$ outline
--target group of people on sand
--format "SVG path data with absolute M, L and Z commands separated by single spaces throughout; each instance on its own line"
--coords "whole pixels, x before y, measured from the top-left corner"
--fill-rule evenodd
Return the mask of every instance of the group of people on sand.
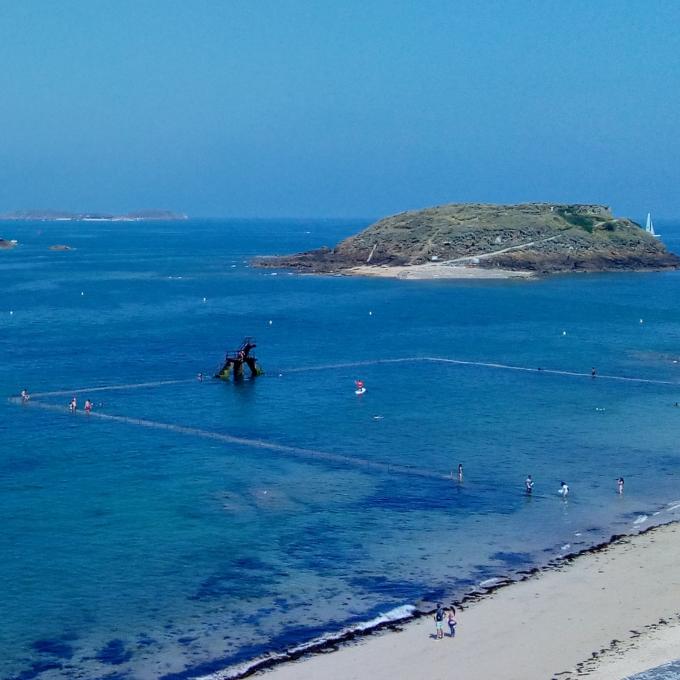
M 449 637 L 455 637 L 457 624 L 455 607 L 452 603 L 448 609 L 444 609 L 441 603 L 438 603 L 434 615 L 436 634 L 436 639 L 443 639 L 444 635 L 444 624 L 447 624 L 450 632 Z
M 74 395 L 69 405 L 69 409 L 71 413 L 75 413 L 77 411 L 78 405 L 77 399 L 75 395 Z M 92 410 L 93 404 L 90 399 L 86 399 L 84 405 L 84 411 L 89 414 Z

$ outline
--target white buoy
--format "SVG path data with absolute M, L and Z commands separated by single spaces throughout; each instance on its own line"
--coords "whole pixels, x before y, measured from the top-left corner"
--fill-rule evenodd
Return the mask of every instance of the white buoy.
M 13 309 L 12 311 L 11 309 L 9 312 L 10 315 L 13 315 L 14 313 Z
M 202 302 L 205 303 L 207 302 L 207 298 L 205 297 L 203 297 Z
M 645 323 L 644 322 L 642 318 L 639 320 L 640 325 L 641 324 Z
M 80 295 L 83 296 L 84 296 L 85 292 L 84 294 L 84 291 L 81 291 Z
M 373 313 L 372 311 L 371 311 L 369 311 L 369 315 L 371 315 L 372 317 Z
M 568 335 L 567 334 L 567 333 L 564 329 L 562 332 L 563 337 L 564 336 Z
M 269 325 L 272 325 L 273 323 L 274 322 L 270 319 L 268 322 Z

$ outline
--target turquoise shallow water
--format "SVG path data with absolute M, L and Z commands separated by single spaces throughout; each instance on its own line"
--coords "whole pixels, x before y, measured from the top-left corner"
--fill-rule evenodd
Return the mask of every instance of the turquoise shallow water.
M 678 273 L 571 276 L 532 282 L 416 282 L 301 276 L 249 269 L 244 263 L 251 254 L 289 251 L 329 244 L 363 226 L 361 222 L 194 221 L 171 224 L 3 224 L 3 237 L 19 239 L 22 247 L 0 254 L 1 393 L 65 391 L 36 400 L 59 411 L 0 403 L 0 542 L 5 626 L 0 631 L 0 678 L 178 678 L 198 676 L 374 618 L 398 607 L 462 595 L 477 584 L 594 544 L 616 532 L 631 531 L 677 517 L 680 410 L 680 322 Z M 255 335 L 266 377 L 238 385 L 195 381 L 196 372 L 210 374 L 244 335 Z M 87 392 L 99 413 L 172 426 L 164 429 L 66 413 L 71 390 L 168 380 L 176 384 Z M 680 227 L 661 223 L 665 241 L 680 251 Z M 593 365 L 604 375 L 644 378 L 649 383 L 587 377 Z M 512 370 L 483 363 L 570 371 L 584 375 Z M 537 480 L 534 498 L 522 496 L 522 482 L 528 472 Z M 466 470 L 462 485 L 444 478 L 461 462 Z M 555 493 L 562 478 L 572 487 L 566 504 Z M 355 378 L 364 379 L 369 391 L 359 399 L 353 393 Z M 57 241 L 76 246 L 70 253 L 47 251 Z M 615 477 L 626 478 L 625 497 L 615 495 Z M 470 361 L 467 365 L 428 360 L 423 357 Z

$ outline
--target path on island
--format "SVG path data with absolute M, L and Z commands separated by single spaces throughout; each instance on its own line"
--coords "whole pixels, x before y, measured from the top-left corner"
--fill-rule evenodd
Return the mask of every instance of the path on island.
M 497 255 L 517 250 L 525 249 L 530 247 L 557 239 L 561 235 L 556 235 L 547 238 L 507 247 L 496 251 L 482 253 L 475 255 L 469 255 L 448 260 L 442 261 L 440 264 L 444 266 L 455 266 L 458 264 L 473 263 L 482 259 L 487 259 Z

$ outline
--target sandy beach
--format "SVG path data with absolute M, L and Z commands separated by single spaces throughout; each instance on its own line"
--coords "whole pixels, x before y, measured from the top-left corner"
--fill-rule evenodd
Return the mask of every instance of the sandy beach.
M 635 536 L 621 538 L 605 548 L 581 556 L 500 589 L 466 606 L 459 612 L 457 637 L 435 640 L 433 619 L 425 617 L 412 621 L 396 632 L 388 631 L 361 639 L 334 652 L 277 666 L 266 674 L 270 680 L 387 680 L 421 678 L 434 679 L 456 677 L 471 680 L 543 680 L 554 678 L 565 680 L 586 676 L 595 680 L 617 680 L 680 657 L 680 525 L 672 523 Z
M 490 268 L 483 268 L 445 262 L 429 262 L 421 265 L 395 266 L 384 266 L 364 265 L 351 268 L 340 272 L 345 275 L 417 280 L 450 279 L 508 279 L 517 278 L 521 279 L 534 278 L 536 274 L 526 271 L 518 271 Z

